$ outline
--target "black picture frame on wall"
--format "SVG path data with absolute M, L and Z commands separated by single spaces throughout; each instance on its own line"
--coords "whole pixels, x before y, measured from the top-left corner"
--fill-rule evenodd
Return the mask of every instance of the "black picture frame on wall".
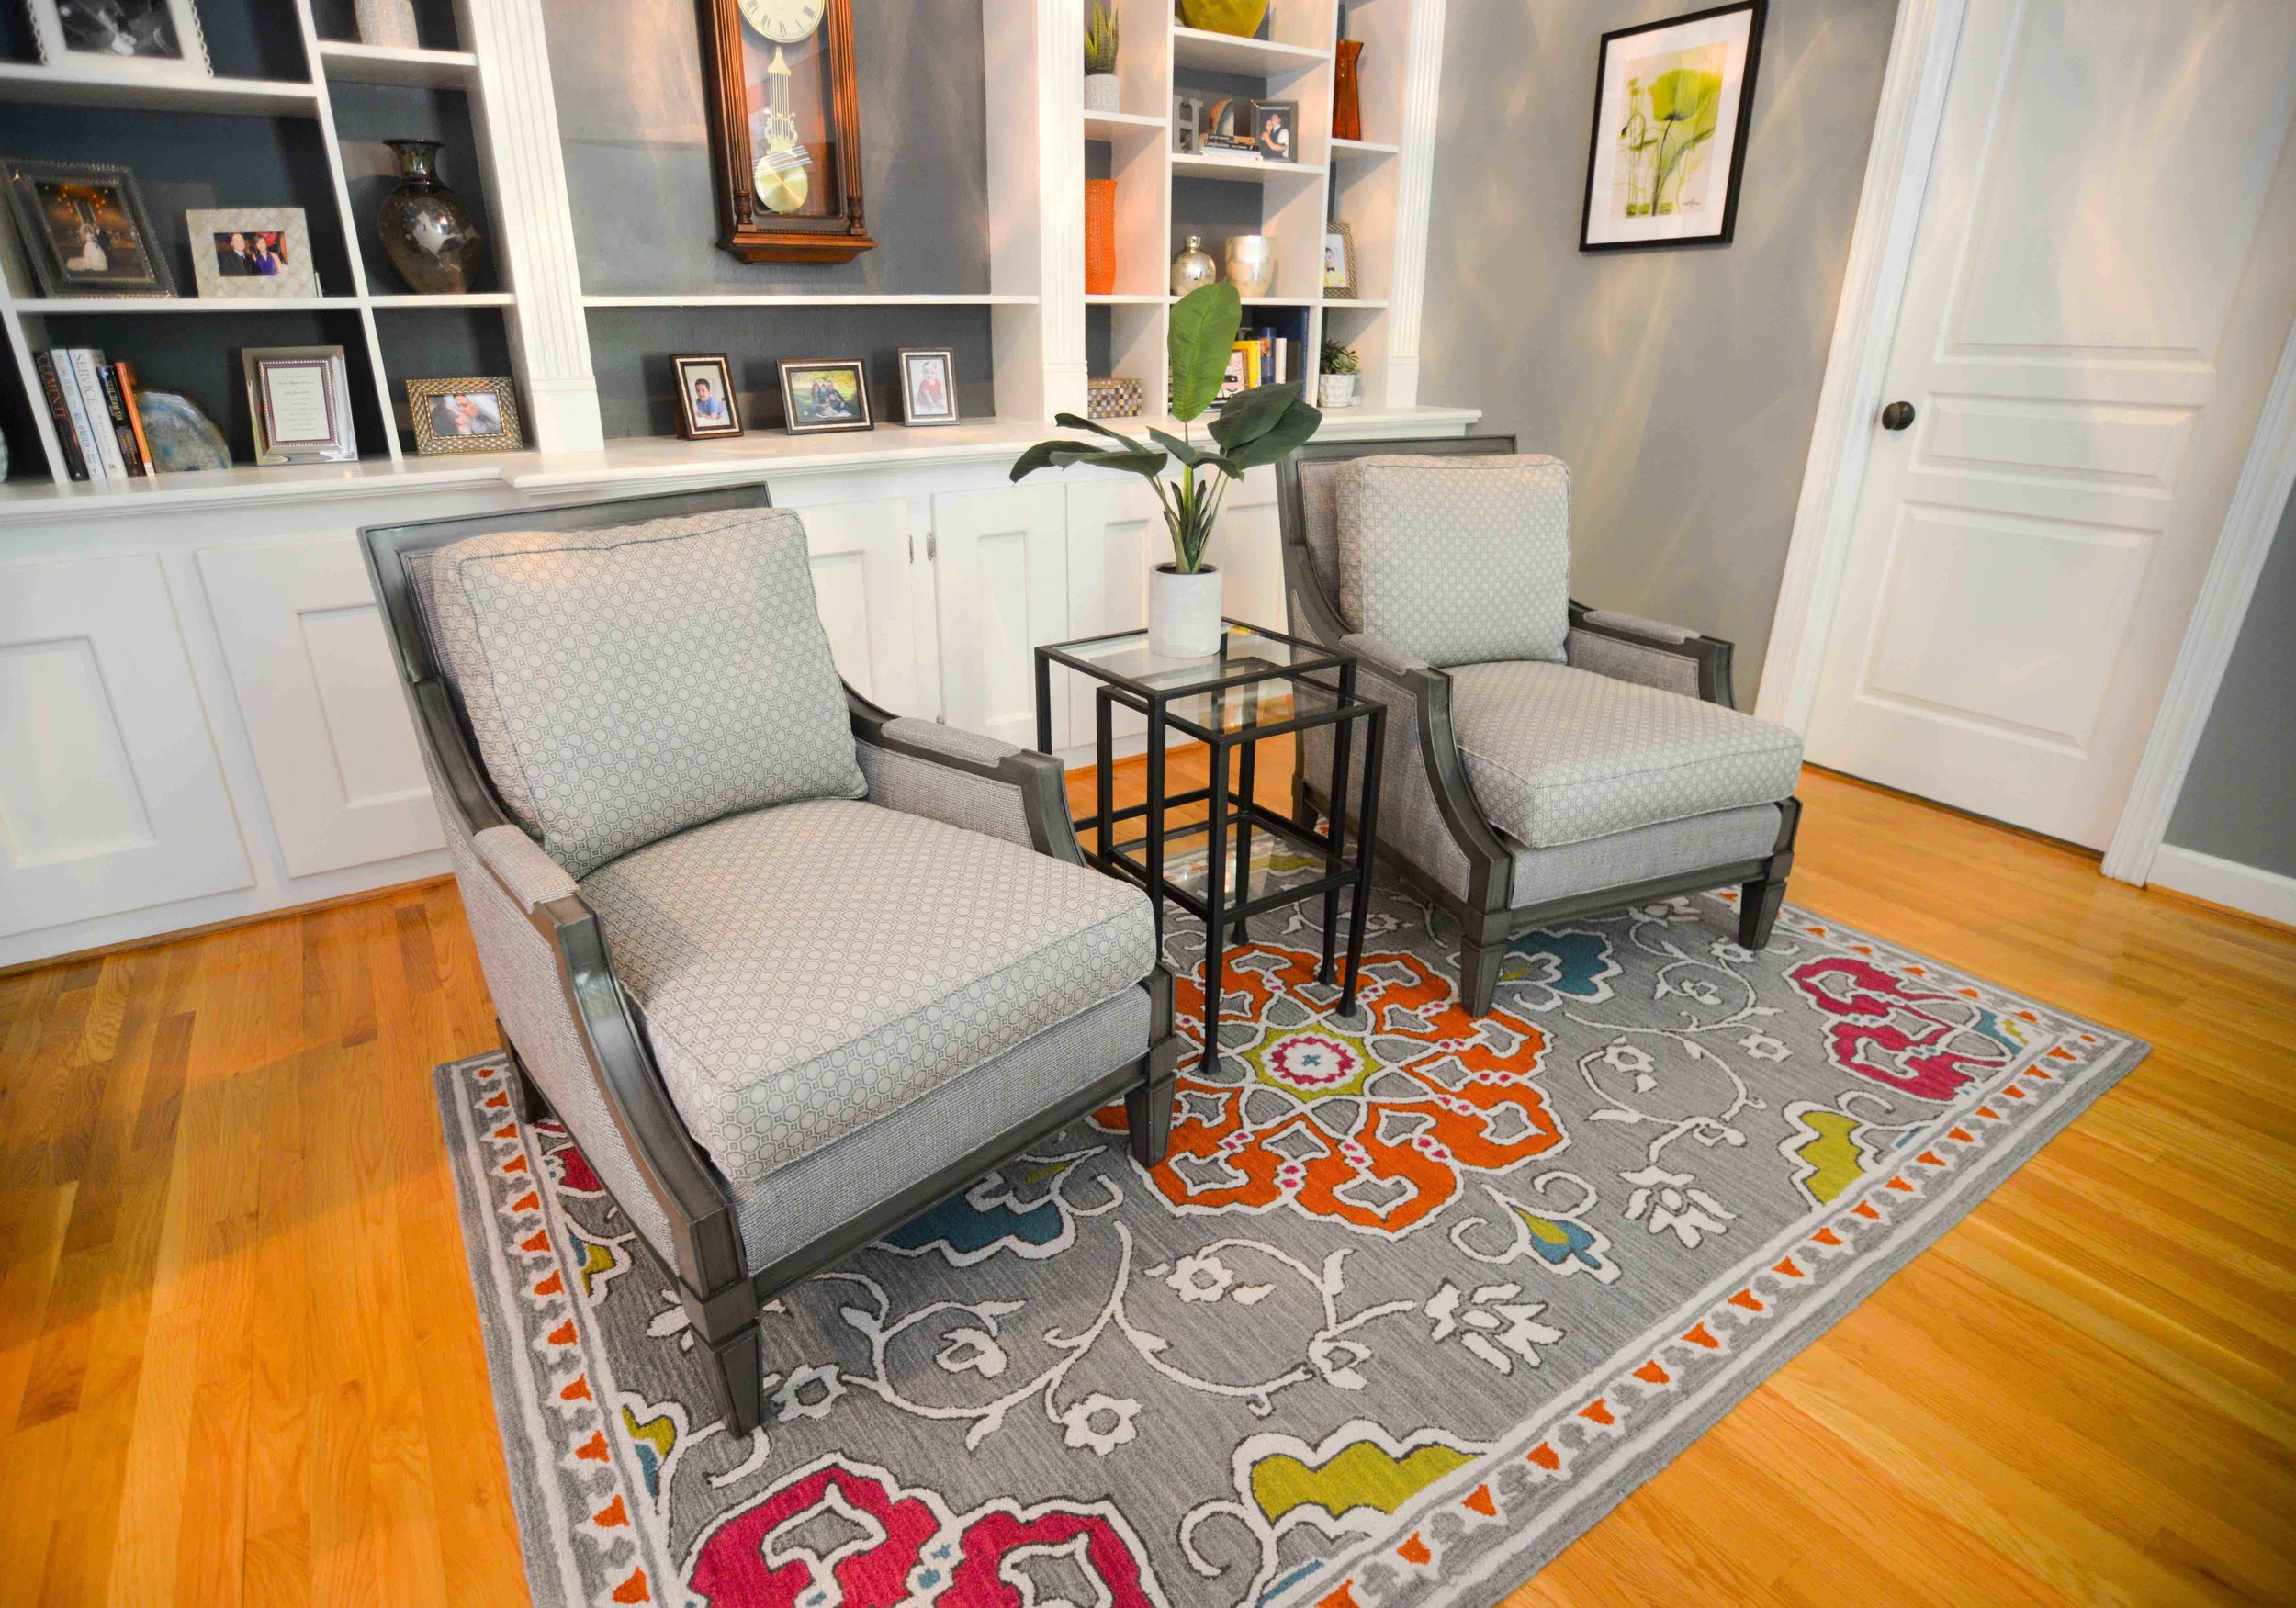
M 1580 249 L 1586 253 L 1727 245 L 1734 239 L 1768 0 L 1733 0 L 1709 9 L 1605 33 L 1598 44 L 1597 70 Z M 1719 213 L 1711 204 L 1716 180 L 1722 180 Z

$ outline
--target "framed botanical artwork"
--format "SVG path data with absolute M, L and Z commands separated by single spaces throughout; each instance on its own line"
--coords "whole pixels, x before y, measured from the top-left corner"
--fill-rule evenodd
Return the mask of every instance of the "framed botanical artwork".
M 1355 242 L 1351 225 L 1343 221 L 1326 224 L 1323 236 L 1322 268 L 1322 293 L 1325 299 L 1356 300 L 1360 295 Z
M 744 261 L 844 263 L 875 244 L 864 227 L 854 27 L 850 0 L 699 0 L 706 107 L 718 204 L 719 246 Z
M 241 354 L 253 425 L 256 461 L 262 465 L 351 461 L 358 457 L 343 348 L 336 344 L 246 349 Z
M 944 348 L 900 348 L 899 353 L 904 423 L 912 427 L 956 423 L 960 421 L 952 350 Z
M 184 216 L 192 251 L 197 294 L 202 299 L 315 297 L 321 293 L 310 256 L 305 213 L 298 208 L 188 209 Z
M 1622 250 L 1691 244 L 1728 244 L 1733 234 L 1751 113 L 1766 0 L 1738 0 L 1709 10 L 1604 35 L 1600 44 L 1594 115 L 1581 236 L 1581 251 Z
M 9 199 L 28 256 L 46 297 L 172 297 L 173 284 L 131 170 L 112 164 L 9 160 L 6 164 Z
M 512 381 L 507 377 L 478 377 L 409 379 L 405 383 L 411 427 L 419 454 L 489 452 L 516 450 L 524 445 Z
M 874 429 L 861 361 L 857 360 L 793 360 L 778 364 L 787 433 L 795 434 Z
M 213 75 L 194 0 L 26 0 L 42 64 L 53 67 L 68 66 L 77 74 L 119 79 L 202 79 Z
M 726 354 L 673 354 L 670 360 L 676 387 L 679 434 L 687 440 L 740 436 L 744 432 Z
M 1292 163 L 1297 161 L 1298 101 L 1255 101 L 1251 103 L 1251 144 L 1264 161 Z

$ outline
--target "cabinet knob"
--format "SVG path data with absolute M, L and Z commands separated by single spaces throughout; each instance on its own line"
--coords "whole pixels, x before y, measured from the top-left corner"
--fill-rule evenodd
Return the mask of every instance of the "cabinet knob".
M 1915 409 L 1908 401 L 1897 400 L 1885 405 L 1881 413 L 1880 421 L 1884 428 L 1892 431 L 1902 431 L 1909 427 L 1916 418 Z

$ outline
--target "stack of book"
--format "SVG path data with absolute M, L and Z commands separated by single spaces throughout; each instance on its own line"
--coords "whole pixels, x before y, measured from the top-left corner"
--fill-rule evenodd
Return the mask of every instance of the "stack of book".
M 1305 378 L 1300 367 L 1300 342 L 1270 327 L 1240 329 L 1220 393 L 1220 401 L 1237 392 L 1265 385 L 1301 381 Z
M 124 479 L 156 474 L 137 408 L 137 382 L 130 364 L 107 362 L 102 350 L 88 348 L 58 348 L 35 354 L 34 359 L 70 479 L 77 481 Z

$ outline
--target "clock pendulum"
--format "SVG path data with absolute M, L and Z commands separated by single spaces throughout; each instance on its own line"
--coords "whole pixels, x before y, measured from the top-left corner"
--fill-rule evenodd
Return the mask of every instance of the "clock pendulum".
M 782 47 L 809 38 L 822 19 L 823 0 L 740 0 L 740 9 L 747 23 L 775 45 L 773 58 L 767 70 L 767 108 L 764 122 L 764 151 L 753 165 L 752 183 L 760 202 L 772 213 L 787 215 L 801 211 L 809 197 L 812 155 L 799 139 L 792 101 L 792 73 Z

